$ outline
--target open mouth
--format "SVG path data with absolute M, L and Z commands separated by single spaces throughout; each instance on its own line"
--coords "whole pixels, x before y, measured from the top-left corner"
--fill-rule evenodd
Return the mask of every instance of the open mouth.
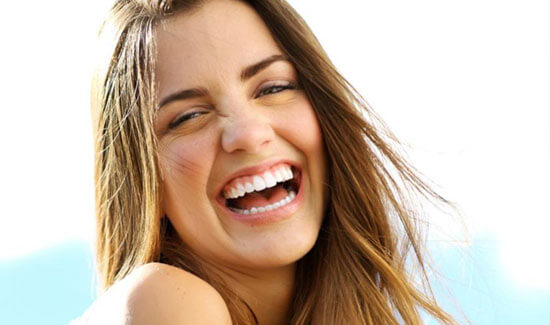
M 299 192 L 301 183 L 301 170 L 295 166 L 284 164 L 279 164 L 260 174 L 242 177 L 233 180 L 227 184 L 221 194 L 225 206 L 232 211 L 236 213 L 246 215 L 259 213 L 274 210 L 282 207 L 293 201 Z

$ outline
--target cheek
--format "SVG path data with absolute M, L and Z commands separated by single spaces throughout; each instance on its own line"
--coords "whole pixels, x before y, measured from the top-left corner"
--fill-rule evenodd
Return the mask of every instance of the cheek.
M 200 240 L 197 236 L 200 234 L 204 235 L 206 230 L 211 229 L 211 219 L 197 216 L 206 216 L 210 208 L 207 193 L 207 184 L 215 154 L 215 139 L 206 133 L 199 136 L 193 136 L 177 137 L 161 143 L 160 154 L 160 162 L 164 177 L 164 194 L 163 201 L 164 211 L 180 236 L 190 247 L 196 247 Z
M 209 169 L 212 164 L 214 153 L 214 149 L 215 145 L 212 137 L 204 136 L 188 136 L 184 137 L 175 137 L 162 142 L 160 148 L 160 160 L 163 171 L 169 178 L 174 177 L 188 176 L 194 178 L 193 176 L 199 176 Z
M 290 110 L 286 111 L 284 121 L 278 121 L 280 134 L 289 142 L 299 150 L 303 152 L 308 163 L 309 171 L 313 181 L 312 185 L 315 193 L 320 193 L 323 199 L 318 202 L 326 202 L 327 189 L 323 186 L 327 179 L 326 157 L 323 140 L 322 132 L 316 115 L 313 109 L 307 100 L 303 100 L 306 102 L 295 106 Z
M 278 122 L 280 133 L 284 135 L 287 140 L 293 144 L 299 149 L 307 154 L 316 156 L 314 157 L 309 157 L 318 159 L 324 155 L 323 150 L 323 140 L 322 135 L 318 121 L 314 111 L 308 101 L 304 99 L 304 100 L 298 103 L 285 112 L 284 118 Z
M 193 200 L 185 200 L 186 197 L 196 197 L 202 195 L 206 195 L 206 186 L 215 154 L 215 145 L 212 137 L 206 136 L 196 137 L 183 137 L 171 139 L 161 144 L 160 153 L 160 162 L 163 174 L 165 193 L 165 203 L 167 208 L 182 205 L 186 211 L 195 206 Z

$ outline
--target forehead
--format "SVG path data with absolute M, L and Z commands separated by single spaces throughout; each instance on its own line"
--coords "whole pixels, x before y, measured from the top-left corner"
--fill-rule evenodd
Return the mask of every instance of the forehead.
M 188 13 L 180 13 L 165 20 L 157 27 L 157 46 L 158 50 L 157 67 L 157 74 L 160 85 L 161 91 L 174 84 L 184 84 L 190 86 L 194 83 L 205 82 L 209 78 L 222 75 L 228 78 L 237 78 L 241 68 L 271 55 L 282 53 L 264 23 L 254 10 L 243 2 L 231 0 L 213 0 L 208 2 L 199 9 Z

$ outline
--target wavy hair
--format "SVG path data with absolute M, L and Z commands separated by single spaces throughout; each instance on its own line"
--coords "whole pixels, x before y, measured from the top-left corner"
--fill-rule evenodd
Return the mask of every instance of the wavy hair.
M 303 19 L 283 0 L 250 0 L 245 2 L 253 8 L 268 27 L 274 39 L 296 68 L 301 85 L 314 109 L 322 131 L 327 159 L 329 193 L 324 219 L 317 242 L 310 252 L 297 263 L 296 286 L 288 322 L 294 324 L 422 324 L 421 309 L 445 324 L 456 324 L 452 317 L 439 307 L 430 289 L 423 245 L 418 226 L 422 218 L 412 198 L 426 198 L 433 202 L 450 205 L 445 199 L 434 192 L 395 148 L 397 141 L 354 88 L 340 75 Z M 92 87 L 92 105 L 95 139 L 95 182 L 97 229 L 96 234 L 96 256 L 101 288 L 106 289 L 140 265 L 151 262 L 162 262 L 179 267 L 199 276 L 217 289 L 226 302 L 234 324 L 248 324 L 257 322 L 251 308 L 220 279 L 205 271 L 198 257 L 184 245 L 167 218 L 161 218 L 162 183 L 157 157 L 157 141 L 153 126 L 156 106 L 155 65 L 156 52 L 155 28 L 164 19 L 178 12 L 194 10 L 201 7 L 205 0 L 118 0 L 114 5 L 100 32 L 101 60 L 95 72 Z

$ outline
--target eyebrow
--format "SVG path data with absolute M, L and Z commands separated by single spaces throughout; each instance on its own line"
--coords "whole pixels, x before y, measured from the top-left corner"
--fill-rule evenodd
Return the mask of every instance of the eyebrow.
M 290 62 L 287 56 L 278 54 L 266 58 L 258 62 L 244 68 L 240 74 L 240 78 L 243 82 L 251 78 L 257 74 L 261 71 L 265 69 L 273 63 L 279 61 L 286 61 Z M 189 99 L 201 97 L 208 95 L 208 91 L 204 88 L 200 87 L 177 91 L 167 96 L 160 101 L 158 108 L 161 109 L 165 105 L 171 102 L 176 101 Z

